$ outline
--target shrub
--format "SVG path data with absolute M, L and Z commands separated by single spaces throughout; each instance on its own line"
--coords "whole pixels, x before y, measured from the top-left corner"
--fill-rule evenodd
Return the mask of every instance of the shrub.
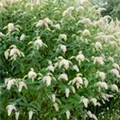
M 118 95 L 119 90 L 118 90 L 120 74 L 119 73 L 120 42 L 119 38 L 120 32 L 119 21 L 113 21 L 111 17 L 107 16 L 103 17 L 100 14 L 101 9 L 97 6 L 93 6 L 90 2 L 86 1 L 78 5 L 71 3 L 68 4 L 63 2 L 59 3 L 54 1 L 50 1 L 42 5 L 33 6 L 23 1 L 3 7 L 0 13 L 0 20 L 2 24 L 0 26 L 0 56 L 1 77 L 2 81 L 0 87 L 0 116 L 1 120 L 12 120 L 17 119 L 28 120 L 61 120 L 66 119 L 77 120 L 79 119 L 86 120 L 90 118 L 97 120 L 97 116 L 100 106 L 104 106 L 106 102 Z

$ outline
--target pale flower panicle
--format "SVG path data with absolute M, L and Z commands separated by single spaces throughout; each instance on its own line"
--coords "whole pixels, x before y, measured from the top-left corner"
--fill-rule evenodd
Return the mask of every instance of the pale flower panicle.
M 8 116 L 10 116 L 13 110 L 16 111 L 16 109 L 15 105 L 11 104 L 9 105 L 7 105 L 6 110 L 7 108 Z

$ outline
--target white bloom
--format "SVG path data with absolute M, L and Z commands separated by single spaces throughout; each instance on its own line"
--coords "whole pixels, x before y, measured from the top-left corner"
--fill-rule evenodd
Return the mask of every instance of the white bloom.
M 58 29 L 62 28 L 60 26 L 60 24 L 53 25 L 54 27 L 54 28 Z
M 119 38 L 120 34 L 120 30 L 118 33 L 117 31 L 114 35 Z
M 13 79 L 8 79 L 8 81 L 6 83 L 7 88 L 9 91 L 14 84 L 15 84 L 15 80 Z
M 108 60 L 114 63 L 114 58 L 113 57 L 109 57 Z
M 65 34 L 60 34 L 59 38 L 64 40 L 65 42 L 67 39 L 67 35 Z
M 86 9 L 82 6 L 78 6 L 76 9 L 77 12 L 81 12 L 85 10 Z
M 91 36 L 91 34 L 89 30 L 87 29 L 85 29 L 82 33 L 82 34 L 84 37 Z
M 8 114 L 9 117 L 14 109 L 15 112 L 16 111 L 16 107 L 13 105 L 11 104 L 6 107 Z
M 66 88 L 65 91 L 65 95 L 68 99 L 70 93 L 70 89 L 68 88 Z
M 51 120 L 57 120 L 57 118 L 55 117 Z
M 95 45 L 96 49 L 102 49 L 102 44 L 100 42 L 96 42 Z
M 74 65 L 73 68 L 75 70 L 78 72 L 79 72 L 79 69 L 77 65 Z
M 36 25 L 36 27 L 40 27 L 43 26 L 43 20 L 39 20 Z
M 82 100 L 80 102 L 84 104 L 85 108 L 89 107 L 88 106 L 89 100 L 86 98 L 82 98 Z
M 4 8 L 2 7 L 4 6 L 2 2 L 0 2 L 0 8 Z
M 116 84 L 112 84 L 111 86 L 111 90 L 114 91 L 118 92 L 118 86 Z
M 90 0 L 80 0 L 80 2 L 82 5 L 90 2 L 88 1 Z
M 87 79 L 85 79 L 84 82 L 85 87 L 87 87 L 89 83 Z
M 89 117 L 95 120 L 98 120 L 96 116 L 95 115 L 90 112 L 92 111 L 88 111 L 87 114 Z
M 118 78 L 120 78 L 119 71 L 116 69 L 112 69 L 111 72 L 113 74 Z
M 68 77 L 66 73 L 62 73 L 58 78 L 59 80 L 63 80 L 62 79 L 66 81 L 68 81 Z
M 79 61 L 84 61 L 85 60 L 85 56 L 81 53 L 80 53 L 76 56 L 76 60 Z
M 12 45 L 11 44 L 10 49 L 6 50 L 4 54 L 6 59 L 8 59 L 9 55 L 11 58 L 11 60 L 16 60 L 18 56 L 19 57 L 23 56 L 24 57 L 23 51 L 22 53 L 19 49 L 18 49 L 16 45 Z
M 47 86 L 50 86 L 51 85 L 51 81 L 52 79 L 50 75 L 45 75 L 47 76 L 43 77 L 43 82 L 46 83 Z
M 14 48 L 10 50 L 10 56 L 19 55 L 20 53 L 20 51 L 16 48 Z
M 15 112 L 15 116 L 16 120 L 20 119 L 19 118 L 20 113 L 19 112 Z
M 117 47 L 117 42 L 113 41 L 109 41 L 109 44 L 114 47 Z
M 9 57 L 10 55 L 11 59 L 16 60 L 17 57 L 25 56 L 24 55 L 14 44 L 12 47 L 11 45 L 12 49 L 10 51 Z
M 94 120 L 98 120 L 96 116 L 96 115 L 93 114 L 92 117 Z
M 108 86 L 106 82 L 98 82 L 97 85 L 102 88 L 107 89 L 108 89 Z
M 88 18 L 83 18 L 83 19 L 78 21 L 78 23 L 82 23 L 86 25 L 91 25 L 92 23 L 90 19 Z
M 69 61 L 65 59 L 61 59 L 59 63 L 59 67 L 61 68 L 62 66 L 67 70 L 69 67 Z
M 78 83 L 79 84 L 83 84 L 83 81 L 81 77 L 77 76 L 73 79 L 73 84 Z
M 12 79 L 10 78 L 5 78 L 5 85 L 7 85 L 8 81 Z
M 33 120 L 32 119 L 34 112 L 33 111 L 29 111 L 28 116 L 29 114 L 29 120 Z
M 0 38 L 4 36 L 4 35 L 1 31 L 0 34 Z
M 49 18 L 45 18 L 43 19 L 43 23 L 47 28 L 48 24 L 50 25 L 53 25 L 53 23 Z
M 103 65 L 104 63 L 104 58 L 100 56 L 101 57 L 95 57 L 94 60 L 94 64 L 98 63 L 99 64 Z
M 74 8 L 75 7 L 71 6 L 66 9 L 68 10 L 74 10 Z
M 9 23 L 7 27 L 8 27 L 8 31 L 9 33 L 15 30 L 15 28 L 14 23 Z
M 35 40 L 34 45 L 37 49 L 37 50 L 43 46 L 43 41 L 38 37 L 36 41 Z
M 43 20 L 39 20 L 36 25 L 36 27 L 40 27 L 43 26 Z
M 71 111 L 67 110 L 66 113 L 67 120 L 71 119 L 70 118 L 71 113 L 69 112 Z
M 52 101 L 55 102 L 56 101 L 56 97 L 55 94 L 52 94 L 51 98 L 52 96 Z
M 114 40 L 115 40 L 115 36 L 113 35 L 105 35 L 104 37 L 106 42 L 107 42 Z M 114 42 L 115 41 L 113 41 L 113 42 Z
M 97 73 L 99 77 L 100 77 L 102 81 L 105 80 L 106 76 L 107 75 L 103 72 L 99 71 Z
M 60 45 L 60 48 L 63 53 L 65 53 L 67 50 L 66 46 L 64 45 Z
M 70 6 L 72 7 L 67 8 L 63 13 L 63 15 L 62 13 L 63 17 L 67 16 L 71 16 L 72 14 L 73 9 L 74 11 L 74 7 Z
M 105 10 L 107 9 L 100 7 L 96 10 L 101 16 L 101 12 L 103 11 L 107 11 Z
M 24 41 L 26 36 L 24 35 L 26 34 L 22 34 L 20 37 L 20 41 Z
M 113 95 L 105 94 L 107 93 L 102 93 L 101 96 L 103 99 L 108 101 L 110 100 L 108 99 L 113 97 Z
M 34 72 L 33 68 L 30 72 L 29 70 L 28 77 L 30 79 L 35 79 L 37 76 L 38 75 Z
M 59 107 L 57 103 L 53 103 L 55 104 L 53 105 L 56 111 L 59 111 Z
M 72 92 L 75 93 L 76 91 L 74 87 L 75 86 L 71 86 Z
M 51 65 L 47 67 L 48 72 L 49 71 L 54 72 L 55 69 L 54 66 Z
M 90 118 L 92 118 L 92 114 L 91 111 L 88 111 L 87 114 Z
M 4 54 L 5 58 L 8 59 L 9 55 L 10 49 L 9 49 L 5 51 Z
M 25 89 L 27 89 L 27 85 L 22 81 L 20 81 L 18 87 L 18 91 L 21 92 L 24 86 Z
M 94 22 L 95 25 L 101 27 L 105 24 L 105 21 L 101 19 L 99 20 Z
M 97 99 L 95 98 L 91 98 L 90 101 L 95 105 L 93 106 L 97 106 Z
M 113 67 L 119 70 L 120 68 L 118 64 L 116 62 L 115 64 L 114 62 Z

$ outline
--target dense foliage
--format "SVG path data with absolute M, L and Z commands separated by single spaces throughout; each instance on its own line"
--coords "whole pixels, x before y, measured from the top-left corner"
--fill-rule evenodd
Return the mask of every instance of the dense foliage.
M 120 0 L 91 0 L 93 3 L 98 4 L 102 7 L 106 8 L 106 10 L 102 12 L 103 17 L 105 15 L 109 15 L 113 17 L 115 20 L 116 18 L 120 19 Z
M 99 112 L 103 107 L 108 105 L 108 101 L 112 99 L 117 100 L 119 95 L 120 75 L 119 58 L 120 60 L 120 24 L 118 20 L 114 22 L 110 16 L 106 16 L 102 17 L 100 13 L 102 9 L 98 6 L 94 6 L 87 0 L 79 4 L 60 2 L 50 1 L 42 5 L 36 5 L 30 4 L 24 1 L 18 2 L 14 4 L 5 5 L 0 12 L 0 69 L 1 80 L 0 83 L 0 119 L 3 120 L 42 120 L 61 120 L 65 119 L 76 120 L 86 120 L 90 118 L 96 120 Z M 116 107 L 120 103 L 116 102 Z M 111 106 L 115 106 L 113 102 Z

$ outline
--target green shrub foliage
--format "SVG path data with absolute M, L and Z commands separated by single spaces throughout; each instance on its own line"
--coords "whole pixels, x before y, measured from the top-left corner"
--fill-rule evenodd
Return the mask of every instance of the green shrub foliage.
M 0 120 L 64 120 L 86 120 L 90 118 L 96 120 L 97 120 L 97 110 L 108 101 L 119 94 L 119 81 L 120 75 L 119 73 L 120 69 L 119 65 L 120 53 L 120 25 L 119 21 L 113 21 L 110 16 L 101 17 L 100 13 L 103 9 L 98 6 L 94 6 L 87 0 L 77 4 L 63 2 L 51 1 L 41 5 L 34 5 L 23 1 L 14 3 L 15 4 L 4 5 L 0 12 L 0 73 L 1 77 L 0 90 Z

